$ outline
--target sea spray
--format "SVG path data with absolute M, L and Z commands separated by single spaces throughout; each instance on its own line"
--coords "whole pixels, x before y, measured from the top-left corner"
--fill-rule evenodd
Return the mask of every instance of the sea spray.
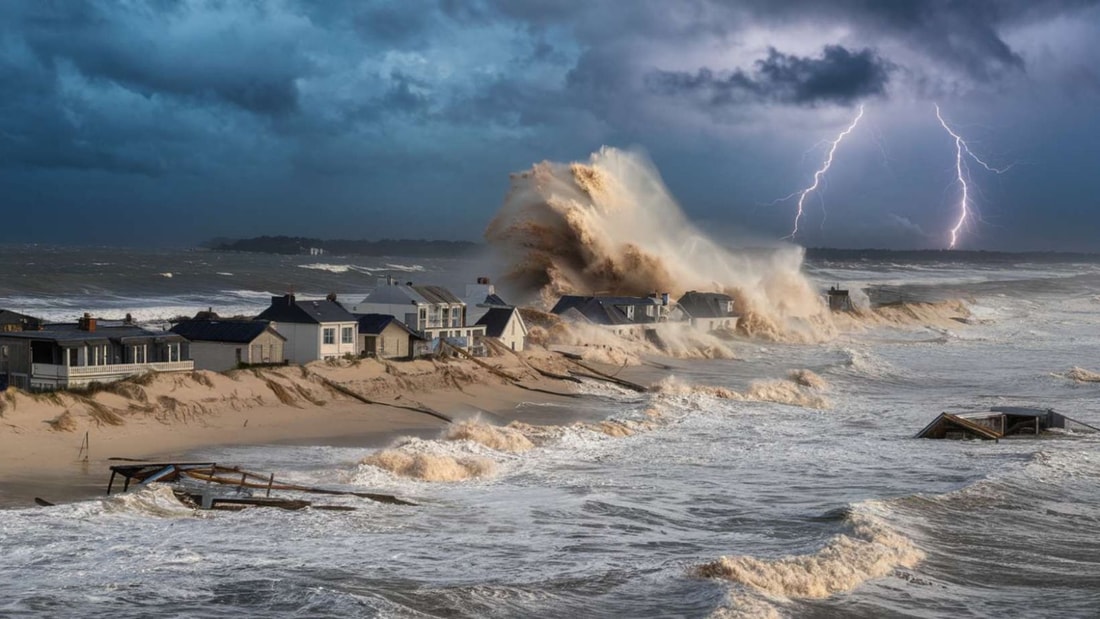
M 1095 372 L 1079 367 L 1075 366 L 1064 375 L 1067 378 L 1076 382 L 1083 383 L 1095 383 L 1100 382 L 1100 373 Z
M 365 456 L 359 464 L 373 466 L 391 473 L 397 476 L 425 481 L 440 482 L 452 482 L 475 478 L 491 477 L 496 472 L 496 465 L 491 459 L 480 457 L 457 457 L 446 455 L 423 453 L 411 453 L 397 449 L 387 449 Z
M 889 527 L 879 518 L 868 513 L 856 512 L 849 517 L 854 529 L 851 534 L 840 534 L 830 539 L 823 548 L 812 554 L 785 557 L 777 559 L 760 559 L 748 556 L 724 557 L 696 568 L 695 573 L 702 577 L 723 579 L 742 584 L 775 596 L 806 598 L 823 598 L 854 589 L 869 580 L 890 574 L 898 567 L 912 568 L 926 556 L 909 539 Z
M 102 510 L 107 513 L 120 513 L 167 518 L 198 517 L 205 515 L 193 507 L 182 503 L 175 495 L 173 487 L 168 484 L 152 483 L 130 491 L 117 494 L 102 500 Z
M 585 163 L 567 164 L 544 162 L 511 177 L 511 187 L 502 207 L 485 232 L 486 239 L 515 265 L 505 278 L 511 287 L 540 297 L 547 307 L 563 294 L 591 294 L 592 290 L 625 295 L 647 295 L 655 291 L 679 295 L 690 290 L 736 291 L 740 311 L 761 317 L 757 322 L 767 322 L 776 338 L 816 341 L 829 337 L 828 313 L 821 298 L 801 271 L 803 250 L 789 244 L 767 250 L 731 251 L 712 240 L 688 221 L 651 163 L 640 154 L 604 147 Z

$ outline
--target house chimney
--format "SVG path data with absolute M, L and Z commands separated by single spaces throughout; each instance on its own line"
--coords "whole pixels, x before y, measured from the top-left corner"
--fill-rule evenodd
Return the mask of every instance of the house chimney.
M 326 296 L 326 300 L 330 302 L 337 302 L 337 295 L 335 292 L 331 292 Z
M 489 277 L 482 276 L 477 278 L 477 284 L 482 285 L 488 285 L 491 283 Z
M 665 292 L 661 294 L 661 299 L 663 307 L 664 306 L 668 306 L 669 304 L 670 296 L 668 292 Z
M 78 321 L 78 326 L 79 330 L 90 332 L 94 332 L 96 329 L 96 318 L 90 316 L 90 314 L 86 312 Z

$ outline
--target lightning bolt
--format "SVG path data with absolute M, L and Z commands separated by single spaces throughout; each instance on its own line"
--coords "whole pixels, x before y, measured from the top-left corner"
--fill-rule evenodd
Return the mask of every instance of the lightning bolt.
M 964 165 L 964 155 L 968 156 L 988 171 L 1000 174 L 1009 170 L 1013 165 L 1002 168 L 995 168 L 987 163 L 970 150 L 966 142 L 961 136 L 951 129 L 943 117 L 938 104 L 934 104 L 936 115 L 942 127 L 955 140 L 956 150 L 956 177 L 962 188 L 962 193 L 959 204 L 959 216 L 954 226 L 950 231 L 950 240 L 949 249 L 955 249 L 959 234 L 970 215 L 969 198 L 969 187 L 968 183 L 969 171 Z
M 818 189 L 825 174 L 831 167 L 835 153 L 839 145 L 856 127 L 864 113 L 864 106 L 860 105 L 858 113 L 848 127 L 833 140 L 825 143 L 830 145 L 824 163 L 820 169 L 815 172 L 812 184 L 804 189 L 793 193 L 778 201 L 784 201 L 798 195 L 797 211 L 792 231 L 786 238 L 793 239 L 798 232 L 800 220 L 803 214 L 805 200 L 808 195 Z

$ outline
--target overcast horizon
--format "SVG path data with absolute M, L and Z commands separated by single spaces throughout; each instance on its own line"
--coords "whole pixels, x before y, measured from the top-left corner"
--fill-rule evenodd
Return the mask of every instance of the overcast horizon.
M 331 2 L 166 2 L 72 3 L 7 1 L 0 28 L 0 188 L 5 210 L 0 242 L 191 247 L 210 238 L 279 235 L 358 239 L 411 238 L 482 241 L 481 233 L 504 199 L 510 175 L 541 161 L 582 161 L 605 144 L 648 154 L 690 219 L 723 243 L 771 243 L 791 233 L 797 198 L 774 202 L 811 185 L 829 145 L 864 106 L 864 116 L 837 150 L 820 190 L 809 195 L 795 242 L 809 247 L 945 249 L 960 212 L 954 140 L 938 122 L 934 105 L 977 157 L 1001 174 L 967 158 L 972 217 L 958 232 L 959 250 L 1100 252 L 1100 62 L 1100 2 L 1091 0 L 944 2 L 697 0 L 682 2 L 481 1 Z

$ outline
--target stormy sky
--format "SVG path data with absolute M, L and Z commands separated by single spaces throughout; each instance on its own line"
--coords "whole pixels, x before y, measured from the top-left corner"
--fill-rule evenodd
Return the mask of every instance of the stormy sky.
M 955 178 L 955 143 L 935 119 L 934 103 L 979 158 L 1007 172 L 991 173 L 970 160 L 971 196 L 977 217 L 960 232 L 961 249 L 1100 250 L 1100 2 L 1081 0 L 830 0 L 463 0 L 247 0 L 5 1 L 0 15 L 0 242 L 188 245 L 210 237 L 290 234 L 337 238 L 436 238 L 477 240 L 508 190 L 508 175 L 541 160 L 582 160 L 603 145 L 638 149 L 650 157 L 689 216 L 722 240 L 759 243 L 789 234 L 796 201 L 773 202 L 810 184 L 831 140 L 865 107 L 862 123 L 839 148 L 822 190 L 809 197 L 797 242 L 808 246 L 944 248 L 957 215 L 960 190 Z

